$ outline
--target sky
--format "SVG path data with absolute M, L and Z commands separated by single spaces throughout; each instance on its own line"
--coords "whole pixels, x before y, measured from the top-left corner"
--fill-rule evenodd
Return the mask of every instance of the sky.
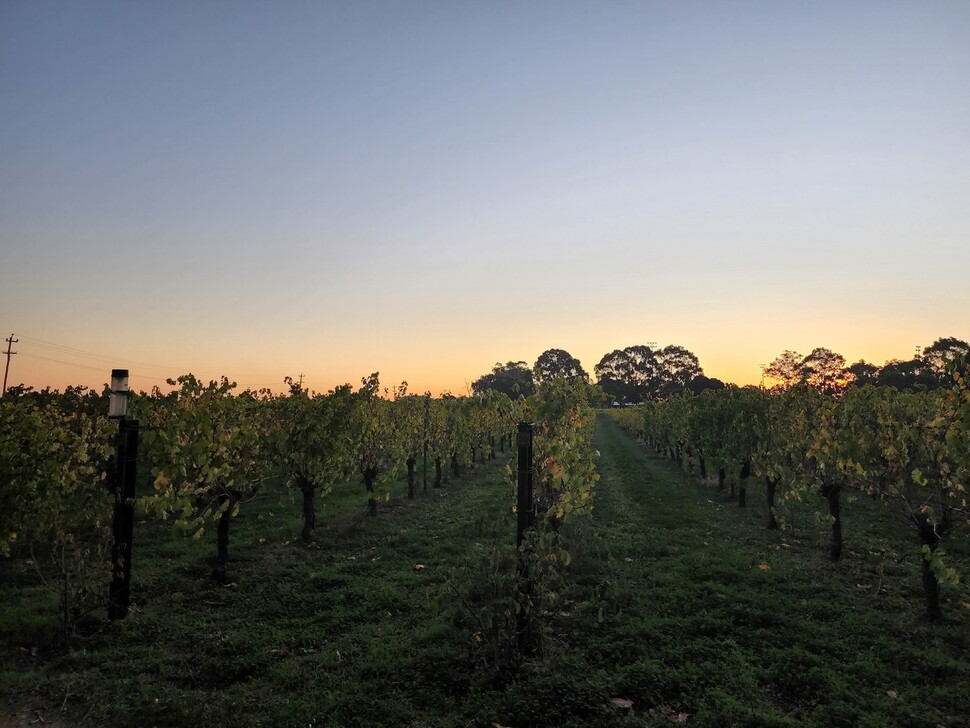
M 970 339 L 970 2 L 477 2 L 63 2 L 0 0 L 0 335 L 15 335 L 8 382 L 40 387 L 106 383 L 111 368 L 129 368 L 133 389 L 148 389 L 184 372 L 280 390 L 287 374 L 319 392 L 377 371 L 388 387 L 406 379 L 411 391 L 462 392 L 497 362 L 534 360 L 547 348 L 567 349 L 591 372 L 603 354 L 635 344 L 681 345 L 696 353 L 707 375 L 742 384 L 759 382 L 763 365 L 785 350 L 833 349 L 850 361 L 904 359 L 943 336 Z

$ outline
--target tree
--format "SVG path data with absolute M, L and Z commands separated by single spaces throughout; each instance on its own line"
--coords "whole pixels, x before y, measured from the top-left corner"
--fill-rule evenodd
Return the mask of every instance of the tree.
M 579 377 L 585 381 L 589 381 L 589 376 L 582 366 L 580 361 L 562 349 L 549 349 L 541 354 L 536 361 L 533 371 L 535 380 L 539 384 L 552 378 L 560 377 L 565 378 Z
M 940 386 L 940 379 L 924 363 L 923 359 L 916 358 L 906 361 L 890 360 L 880 369 L 877 375 L 877 384 L 894 388 L 901 391 L 913 391 L 919 389 L 932 389 Z
M 926 366 L 936 374 L 943 384 L 948 384 L 950 377 L 947 370 L 948 364 L 954 360 L 970 355 L 970 345 L 965 341 L 951 337 L 938 339 L 923 351 L 922 359 Z
M 805 383 L 825 394 L 837 394 L 844 390 L 851 378 L 845 364 L 845 357 L 826 348 L 817 347 L 807 356 L 803 357 L 795 351 L 787 350 L 777 357 L 766 367 L 764 372 L 768 377 L 780 380 L 780 384 L 773 386 L 772 391 L 784 391 L 799 383 Z
M 687 384 L 686 389 L 695 394 L 699 394 L 707 389 L 714 390 L 724 389 L 726 385 L 724 382 L 716 378 L 710 378 L 703 375 L 696 376 Z
M 599 384 L 606 393 L 619 400 L 633 402 L 664 397 L 686 389 L 691 381 L 704 374 L 696 355 L 682 347 L 673 345 L 655 350 L 648 346 L 638 345 L 611 352 L 603 357 L 594 369 Z
M 863 386 L 867 384 L 875 384 L 879 370 L 878 366 L 865 362 L 863 359 L 847 367 L 847 373 L 850 377 L 849 386 Z
M 657 358 L 659 373 L 661 381 L 660 393 L 666 395 L 684 391 L 695 378 L 703 376 L 703 372 L 696 355 L 683 347 L 670 344 L 657 352 Z
M 489 390 L 495 390 L 503 393 L 513 399 L 523 396 L 531 396 L 535 389 L 532 372 L 524 361 L 502 363 L 496 363 L 491 372 L 474 381 L 472 385 L 473 393 L 480 395 Z
M 831 395 L 841 393 L 847 385 L 847 375 L 845 357 L 826 348 L 815 348 L 800 364 L 801 380 L 823 393 Z
M 649 392 L 655 390 L 658 378 L 655 353 L 650 347 L 641 345 L 613 351 L 605 355 L 593 369 L 602 390 L 618 401 L 641 402 Z
M 781 380 L 780 384 L 771 388 L 774 390 L 787 390 L 802 379 L 801 365 L 804 358 L 799 353 L 790 350 L 786 350 L 772 361 L 764 370 L 764 374 L 770 378 Z

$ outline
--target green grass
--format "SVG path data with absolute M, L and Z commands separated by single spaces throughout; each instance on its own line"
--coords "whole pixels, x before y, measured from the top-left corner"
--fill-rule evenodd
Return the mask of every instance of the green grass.
M 845 507 L 846 555 L 840 565 L 827 562 L 825 529 L 814 524 L 814 504 L 792 508 L 789 531 L 769 532 L 758 488 L 750 488 L 748 509 L 739 509 L 603 421 L 597 433 L 601 471 L 592 518 L 576 522 L 565 534 L 572 559 L 558 613 L 550 619 L 543 658 L 527 662 L 511 682 L 484 667 L 469 630 L 458 627 L 447 581 L 469 579 L 490 549 L 513 538 L 512 496 L 499 466 L 483 466 L 459 481 L 409 500 L 398 495 L 369 519 L 361 484 L 346 483 L 318 505 L 319 527 L 312 547 L 299 542 L 300 501 L 274 489 L 246 506 L 231 528 L 229 588 L 208 580 L 213 544 L 175 536 L 165 524 L 141 524 L 136 532 L 133 593 L 140 602 L 127 620 L 78 640 L 67 654 L 44 648 L 52 633 L 49 600 L 21 561 L 0 563 L 0 633 L 5 639 L 0 668 L 0 693 L 15 724 L 27 725 L 39 715 L 66 725 L 401 726 L 673 726 L 679 715 L 694 726 L 970 726 L 970 597 L 962 587 L 945 591 L 947 622 L 937 626 L 924 621 L 914 537 L 886 515 L 883 505 L 864 498 Z M 970 566 L 964 542 L 949 547 L 962 573 Z M 611 705 L 612 697 L 633 700 L 631 710 Z

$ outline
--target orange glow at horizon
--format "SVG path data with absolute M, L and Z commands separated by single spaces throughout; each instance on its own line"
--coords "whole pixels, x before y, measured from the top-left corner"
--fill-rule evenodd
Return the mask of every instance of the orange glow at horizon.
M 490 350 L 488 342 L 478 342 L 450 352 L 446 346 L 435 351 L 419 342 L 392 355 L 379 356 L 375 349 L 347 356 L 345 361 L 334 361 L 322 353 L 314 358 L 309 348 L 301 359 L 311 364 L 274 367 L 270 356 L 235 367 L 223 367 L 224 357 L 215 358 L 210 351 L 205 358 L 197 358 L 198 366 L 165 372 L 161 367 L 145 367 L 137 363 L 151 361 L 151 352 L 144 352 L 127 363 L 122 356 L 116 360 L 69 362 L 71 354 L 55 354 L 31 344 L 29 336 L 14 348 L 18 353 L 11 357 L 9 386 L 23 384 L 39 390 L 47 386 L 57 389 L 80 384 L 99 390 L 107 383 L 112 367 L 129 368 L 132 390 L 149 392 L 156 386 L 167 392 L 166 380 L 189 372 L 206 381 L 224 376 L 238 383 L 238 390 L 270 388 L 275 394 L 287 391 L 283 378 L 304 376 L 304 386 L 320 393 L 349 382 L 356 389 L 364 376 L 380 371 L 382 387 L 392 389 L 406 380 L 409 393 L 421 394 L 429 390 L 435 398 L 446 392 L 457 395 L 470 394 L 471 383 L 498 363 L 521 360 L 531 367 L 543 350 L 562 347 L 578 358 L 592 378 L 595 364 L 610 351 L 639 343 L 633 335 L 604 346 L 601 330 L 579 344 L 562 343 L 556 334 L 544 335 L 541 347 L 513 338 Z M 846 333 L 817 342 L 802 333 L 796 341 L 777 343 L 746 341 L 745 347 L 732 347 L 736 335 L 709 331 L 703 339 L 695 330 L 693 339 L 701 343 L 658 340 L 658 347 L 677 343 L 696 353 L 706 376 L 741 385 L 758 385 L 762 379 L 761 368 L 788 348 L 804 355 L 821 345 L 843 355 L 848 365 L 862 359 L 879 366 L 892 359 L 911 359 L 916 344 L 881 342 L 878 337 L 881 332 L 869 331 L 866 337 Z M 930 336 L 910 336 L 910 340 L 925 346 L 941 336 L 961 333 L 944 331 Z M 166 360 L 183 358 L 169 350 Z M 325 367 L 313 363 L 330 360 Z M 839 347 L 855 340 L 856 346 Z M 616 332 L 609 330 L 605 333 L 612 338 Z

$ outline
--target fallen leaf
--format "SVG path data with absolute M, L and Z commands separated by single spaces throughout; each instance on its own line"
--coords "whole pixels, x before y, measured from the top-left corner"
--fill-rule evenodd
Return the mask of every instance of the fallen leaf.
M 610 703 L 615 707 L 621 709 L 631 709 L 633 705 L 633 701 L 626 699 L 620 698 L 611 698 Z
M 422 570 L 426 568 L 427 567 L 423 564 L 415 564 L 413 567 L 414 570 Z
M 897 699 L 898 695 L 896 691 L 894 690 L 890 690 L 886 692 L 887 696 L 891 698 L 892 699 Z
M 759 569 L 763 571 L 768 570 L 770 569 L 770 565 L 765 562 L 763 562 L 758 565 Z
M 688 722 L 689 714 L 682 712 L 678 712 L 666 706 L 661 706 L 659 709 L 660 714 L 667 719 L 674 723 L 682 724 Z

